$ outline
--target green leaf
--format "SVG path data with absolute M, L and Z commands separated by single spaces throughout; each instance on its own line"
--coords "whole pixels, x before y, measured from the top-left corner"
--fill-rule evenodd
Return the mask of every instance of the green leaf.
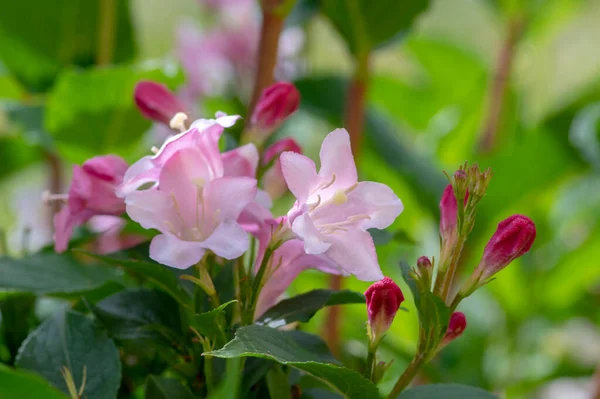
M 0 311 L 1 315 L 0 330 L 0 337 L 9 350 L 12 360 L 16 357 L 19 348 L 36 322 L 34 314 L 35 306 L 35 296 L 28 294 L 23 294 L 19 295 L 12 295 L 0 300 Z
M 83 382 L 84 366 L 86 369 L 86 374 L 84 397 L 103 399 L 115 398 L 120 384 L 121 376 L 121 364 L 119 358 L 119 352 L 113 341 L 107 337 L 107 333 L 83 314 L 68 311 L 59 313 L 46 321 L 31 333 L 20 349 L 16 363 L 18 367 L 36 372 L 44 377 L 63 392 L 68 393 L 67 386 L 61 372 L 62 367 L 67 367 L 73 375 L 75 386 L 79 388 Z
M 441 398 L 448 399 L 498 399 L 498 397 L 487 391 L 474 387 L 458 384 L 433 384 L 429 385 L 424 385 L 413 388 L 403 392 L 397 399 L 437 399 Z
M 385 0 L 372 1 L 366 0 L 321 0 L 321 8 L 323 12 L 331 21 L 346 42 L 351 52 L 356 55 L 367 52 L 375 48 L 383 46 L 407 31 L 417 16 L 427 9 L 430 0 L 413 0 L 409 1 Z
M 139 140 L 151 125 L 150 121 L 146 120 L 134 105 L 133 94 L 136 83 L 143 79 L 162 81 L 168 80 L 163 72 L 157 69 L 143 70 L 129 66 L 87 70 L 67 70 L 60 75 L 49 97 L 45 117 L 45 128 L 54 138 L 61 154 L 73 163 L 80 163 L 87 159 L 100 153 L 113 153 L 126 157 L 132 157 L 134 148 L 139 144 Z
M 267 385 L 269 392 L 270 397 L 272 398 L 291 399 L 291 390 L 287 374 L 284 373 L 280 365 L 275 363 L 267 373 L 266 378 Z
M 169 378 L 162 378 L 150 375 L 146 383 L 144 397 L 146 399 L 194 399 L 195 397 L 189 389 L 177 380 Z
M 78 262 L 69 254 L 40 253 L 20 259 L 0 257 L 0 290 L 23 292 L 29 292 L 39 295 L 47 294 L 76 295 L 96 289 L 111 280 L 117 280 L 121 278 L 115 270 L 99 265 L 85 265 Z
M 237 302 L 237 300 L 231 300 L 210 311 L 200 314 L 194 316 L 192 323 L 193 327 L 199 332 L 203 335 L 213 339 L 223 332 L 221 331 L 222 326 L 219 320 L 219 317 L 224 314 L 225 309 L 230 305 Z
M 142 289 L 132 289 L 117 293 L 96 304 L 93 309 L 95 314 L 102 322 L 107 329 L 110 335 L 116 338 L 125 340 L 138 339 L 165 339 L 170 341 L 181 337 L 181 324 L 178 304 L 172 297 L 162 291 Z
M 265 312 L 256 322 L 256 324 L 267 325 L 273 328 L 277 328 L 297 321 L 304 322 L 308 322 L 314 315 L 319 310 L 326 306 L 348 304 L 365 303 L 365 298 L 363 294 L 354 291 L 346 290 L 337 291 L 322 289 L 317 289 L 282 301 L 277 304 Z
M 114 30 L 106 32 L 113 37 L 113 44 L 104 39 L 99 40 L 103 15 L 100 11 L 103 0 L 56 0 L 51 2 L 32 0 L 4 3 L 0 15 L 0 58 L 6 67 L 32 91 L 43 91 L 49 87 L 62 67 L 68 65 L 76 65 L 86 67 L 96 63 L 100 45 L 113 45 L 112 62 L 130 61 L 134 54 L 134 41 L 128 1 L 122 0 L 110 3 L 114 8 L 108 11 L 114 22 Z M 23 23 L 23 17 L 27 17 L 27 23 Z
M 375 385 L 355 371 L 333 363 L 331 357 L 320 353 L 313 353 L 297 343 L 290 334 L 265 326 L 252 325 L 243 327 L 237 330 L 235 338 L 219 350 L 205 353 L 204 355 L 226 358 L 230 358 L 250 356 L 270 359 L 303 370 L 328 383 L 338 391 L 349 398 L 379 398 L 379 393 Z M 314 336 L 314 340 L 321 340 Z
M 156 263 L 148 258 L 148 244 L 143 244 L 132 249 L 108 255 L 100 255 L 84 252 L 86 254 L 109 264 L 123 267 L 123 268 L 151 281 L 157 286 L 168 293 L 178 302 L 184 306 L 188 306 L 190 299 L 189 295 L 183 290 L 175 274 L 166 266 Z
M 22 370 L 14 370 L 4 365 L 0 364 L 0 399 L 31 398 L 56 399 L 67 399 L 69 398 L 53 387 L 45 380 L 36 374 Z

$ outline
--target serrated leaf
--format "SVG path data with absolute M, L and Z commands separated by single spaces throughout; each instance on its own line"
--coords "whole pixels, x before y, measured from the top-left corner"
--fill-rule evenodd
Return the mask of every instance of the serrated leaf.
M 441 398 L 448 399 L 499 399 L 496 395 L 479 388 L 458 384 L 433 384 L 429 385 L 423 385 L 405 391 L 397 397 L 400 399 L 437 399 Z
M 83 381 L 84 367 L 86 376 L 84 397 L 103 399 L 111 399 L 116 398 L 121 378 L 121 364 L 119 358 L 119 352 L 114 343 L 103 330 L 90 319 L 79 313 L 69 311 L 57 313 L 54 317 L 47 320 L 31 333 L 22 346 L 17 357 L 16 365 L 21 368 L 33 371 L 45 377 L 50 383 L 64 392 L 69 393 L 61 371 L 62 367 L 67 367 L 73 375 L 75 386 L 80 387 Z
M 270 359 L 305 371 L 326 382 L 348 398 L 379 398 L 379 393 L 375 385 L 355 371 L 333 363 L 331 357 L 320 353 L 313 353 L 297 343 L 289 333 L 264 326 L 252 325 L 243 327 L 237 330 L 235 338 L 219 350 L 203 354 L 217 357 L 230 358 L 250 356 Z M 317 336 L 314 340 L 320 340 Z
M 331 21 L 346 42 L 351 52 L 357 54 L 385 45 L 408 30 L 414 21 L 429 5 L 429 0 L 413 0 L 409 1 L 385 0 L 379 0 L 375 2 L 368 0 L 321 0 L 321 8 L 323 12 Z
M 338 291 L 322 289 L 318 289 L 287 299 L 283 300 L 265 312 L 256 322 L 256 324 L 265 325 L 275 328 L 295 322 L 307 322 L 313 317 L 316 312 L 324 307 L 333 305 L 365 303 L 365 299 L 364 294 L 349 290 L 342 290 Z
M 0 257 L 0 290 L 23 292 L 30 292 L 38 295 L 51 294 L 72 295 L 84 293 L 98 288 L 109 281 L 120 279 L 119 273 L 113 269 L 101 265 L 83 264 L 77 261 L 69 254 L 39 253 L 19 259 L 6 257 Z
M 88 255 L 109 264 L 119 266 L 153 282 L 154 284 L 168 293 L 178 302 L 184 306 L 188 306 L 190 301 L 190 297 L 182 288 L 175 274 L 166 266 L 162 265 L 150 260 L 147 255 L 148 253 L 148 244 L 143 244 L 129 250 L 107 255 L 100 255 L 84 252 Z
M 169 378 L 163 378 L 150 375 L 147 380 L 144 392 L 144 399 L 194 399 L 195 397 L 189 389 L 177 380 Z
M 227 307 L 232 304 L 237 302 L 237 300 L 231 300 L 210 311 L 200 314 L 194 316 L 192 323 L 195 329 L 203 335 L 208 337 L 212 339 L 219 335 L 222 327 L 218 319 L 224 312 Z
M 181 337 L 181 324 L 178 303 L 170 296 L 162 291 L 143 289 L 132 289 L 117 293 L 97 303 L 93 308 L 94 312 L 108 331 L 110 335 L 116 338 L 125 340 L 140 339 L 173 340 Z
M 0 399 L 31 398 L 56 399 L 68 399 L 68 397 L 52 386 L 45 380 L 37 374 L 22 370 L 18 370 L 12 369 L 4 365 L 0 364 Z
M 59 77 L 49 96 L 45 116 L 45 128 L 52 135 L 61 154 L 71 162 L 80 163 L 100 153 L 114 153 L 126 158 L 131 156 L 139 140 L 151 125 L 151 121 L 145 119 L 135 106 L 133 99 L 134 88 L 138 81 L 145 79 L 160 81 L 169 80 L 161 70 L 141 70 L 131 66 L 86 70 L 66 70 Z

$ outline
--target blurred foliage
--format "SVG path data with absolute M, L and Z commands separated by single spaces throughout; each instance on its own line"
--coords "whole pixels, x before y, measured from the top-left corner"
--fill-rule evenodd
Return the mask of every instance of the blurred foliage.
M 405 2 L 406 9 L 388 1 L 301 1 L 288 22 L 305 32 L 304 71 L 295 81 L 303 96 L 300 110 L 277 134 L 294 136 L 313 157 L 327 131 L 342 125 L 346 89 L 355 53 L 372 49 L 367 97 L 366 140 L 358 165 L 362 178 L 388 184 L 404 202 L 405 213 L 379 238 L 377 250 L 383 273 L 401 282 L 400 260 L 413 265 L 418 256 L 438 253 L 437 202 L 447 180 L 441 171 L 453 172 L 465 159 L 493 169 L 494 176 L 483 202 L 461 266 L 462 276 L 472 271 L 497 223 L 514 212 L 530 215 L 537 224 L 538 236 L 532 252 L 503 271 L 494 282 L 460 305 L 470 324 L 464 335 L 426 367 L 419 379 L 434 383 L 458 382 L 505 394 L 505 398 L 542 398 L 542 385 L 564 378 L 590 378 L 600 358 L 600 268 L 595 256 L 600 256 L 600 57 L 596 44 L 600 33 L 600 0 L 565 0 L 496 1 L 440 0 Z M 36 196 L 48 187 L 49 155 L 59 154 L 62 172 L 93 155 L 116 152 L 131 162 L 160 142 L 157 127 L 142 118 L 133 106 L 132 89 L 139 79 L 159 80 L 175 90 L 186 79 L 173 56 L 176 25 L 198 11 L 196 0 L 140 1 L 64 0 L 58 2 L 24 0 L 3 4 L 0 18 L 0 196 L 4 207 L 0 219 L 2 255 L 25 255 L 50 241 L 48 232 L 36 248 L 26 245 L 31 229 L 46 227 L 49 219 L 40 201 L 23 201 L 18 193 L 32 185 Z M 42 252 L 16 260 L 0 258 L 1 361 L 11 365 L 27 333 L 58 335 L 58 323 L 92 339 L 90 356 L 103 349 L 117 352 L 100 327 L 66 306 L 110 316 L 115 339 L 126 341 L 139 326 L 165 320 L 178 335 L 178 314 L 166 314 L 154 289 L 160 288 L 181 304 L 190 296 L 175 274 L 138 256 L 128 263 L 114 256 L 99 258 L 107 264 L 121 264 L 125 272 Z M 127 343 L 127 352 L 135 362 L 124 365 L 121 398 L 187 397 L 189 392 L 181 383 L 185 363 L 174 374 L 164 373 L 171 352 Z M 482 129 L 489 117 L 490 93 L 509 23 L 516 17 L 525 21 L 524 30 L 516 45 L 492 152 L 481 151 Z M 416 343 L 417 311 L 409 298 L 383 344 L 382 358 L 395 361 L 380 386 L 387 391 L 411 358 Z M 366 312 L 362 304 L 344 306 L 342 364 L 360 367 L 366 353 Z M 40 397 L 63 397 L 28 372 L 0 366 L 0 398 L 21 396 L 23 383 Z M 128 314 L 111 311 L 111 302 L 126 299 L 134 283 L 142 283 L 155 308 L 138 319 L 134 301 Z M 205 99 L 200 115 L 209 116 L 218 109 L 237 110 L 248 100 L 241 94 L 228 92 Z M 307 270 L 292 284 L 290 296 L 327 287 L 327 276 Z M 225 397 L 240 388 L 226 382 L 241 370 L 235 359 L 221 362 L 226 373 L 219 386 Z M 36 341 L 30 341 L 20 358 L 24 368 L 46 373 L 33 355 Z M 98 389 L 116 390 L 117 361 L 97 373 L 109 377 Z M 322 311 L 301 328 L 318 334 L 324 321 Z M 370 18 L 374 2 L 390 8 L 389 19 Z M 350 4 L 367 16 L 361 32 L 352 22 Z M 363 293 L 369 283 L 346 278 L 344 287 Z M 150 328 L 139 335 L 160 336 L 166 346 L 171 333 Z M 324 388 L 309 380 L 307 394 Z M 288 197 L 274 208 L 287 211 Z M 80 382 L 81 364 L 72 371 Z M 113 4 L 107 15 L 101 11 L 104 5 Z M 31 215 L 25 222 L 20 221 L 24 212 Z M 60 373 L 49 378 L 62 381 Z

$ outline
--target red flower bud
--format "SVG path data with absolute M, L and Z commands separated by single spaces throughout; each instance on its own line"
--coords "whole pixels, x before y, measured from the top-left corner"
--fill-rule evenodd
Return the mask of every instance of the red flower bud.
M 526 216 L 516 214 L 500 222 L 496 231 L 489 241 L 484 250 L 484 254 L 475 274 L 481 283 L 505 267 L 515 259 L 523 255 L 529 251 L 536 237 L 536 230 L 534 222 Z
M 443 338 L 441 343 L 441 347 L 445 346 L 452 341 L 459 337 L 463 333 L 467 326 L 466 317 L 462 312 L 454 312 L 451 316 L 447 330 Z
M 440 234 L 444 240 L 457 234 L 456 230 L 457 220 L 457 201 L 451 184 L 448 184 L 444 191 L 439 205 L 440 209 Z
M 300 145 L 292 138 L 288 138 L 290 137 L 279 140 L 270 146 L 264 151 L 263 158 L 263 165 L 267 165 L 276 157 L 285 151 L 289 151 L 298 153 L 302 154 L 302 149 Z
M 262 94 L 251 117 L 251 123 L 253 128 L 252 137 L 253 141 L 263 142 L 273 131 L 277 129 L 286 118 L 298 109 L 300 101 L 300 94 L 293 84 L 286 82 L 277 82 L 265 89 Z
M 430 260 L 429 258 L 425 256 L 421 256 L 417 261 L 417 266 L 419 270 L 422 270 L 431 269 L 432 265 Z
M 400 306 L 404 299 L 403 293 L 396 283 L 390 277 L 383 277 L 385 278 L 371 285 L 365 293 L 368 314 L 369 326 L 369 333 L 372 344 L 376 344 L 381 339 L 383 335 L 389 328 Z
M 179 112 L 185 112 L 185 108 L 172 92 L 170 92 L 166 86 L 152 81 L 141 81 L 135 86 L 134 97 L 135 103 L 141 112 L 146 118 L 169 125 L 172 118 Z

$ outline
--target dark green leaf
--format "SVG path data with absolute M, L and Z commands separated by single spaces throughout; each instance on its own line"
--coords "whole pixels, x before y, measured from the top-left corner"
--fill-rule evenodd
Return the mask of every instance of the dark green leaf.
M 270 397 L 272 398 L 291 399 L 291 390 L 287 374 L 282 371 L 281 365 L 275 363 L 267 373 L 266 378 L 267 385 L 269 392 Z
M 0 258 L 0 290 L 24 292 L 29 292 L 40 295 L 45 294 L 63 294 L 73 295 L 96 289 L 108 281 L 120 278 L 117 272 L 113 269 L 98 265 L 81 264 L 67 254 L 40 253 L 19 259 L 4 257 Z
M 181 338 L 181 324 L 178 303 L 170 296 L 162 291 L 142 289 L 132 289 L 117 293 L 103 300 L 94 306 L 94 312 L 106 327 L 110 335 L 116 338 L 125 340 L 132 339 L 164 339 L 169 340 Z
M 190 390 L 177 380 L 168 378 L 162 378 L 154 376 L 149 376 L 146 384 L 144 398 L 147 399 L 194 399 L 195 397 Z
M 316 312 L 326 306 L 348 304 L 365 303 L 365 298 L 363 294 L 348 290 L 344 290 L 338 291 L 322 289 L 317 289 L 282 301 L 277 304 L 265 312 L 256 322 L 258 324 L 267 325 L 273 328 L 277 328 L 296 321 L 307 322 L 313 317 Z
M 218 357 L 231 358 L 249 356 L 265 358 L 303 370 L 324 381 L 349 398 L 379 398 L 379 393 L 375 385 L 356 372 L 331 362 L 331 356 L 327 356 L 320 353 L 316 354 L 299 345 L 290 334 L 265 326 L 252 325 L 243 327 L 237 330 L 235 338 L 226 345 L 222 349 L 204 354 Z
M 285 22 L 287 26 L 301 25 L 304 24 L 314 16 L 318 12 L 319 8 L 318 0 L 298 0 L 294 6 L 294 7 L 286 19 Z
M 170 271 L 168 267 L 152 261 L 147 257 L 148 245 L 144 244 L 129 250 L 109 255 L 98 255 L 86 252 L 88 255 L 112 265 L 118 265 L 140 276 L 149 280 L 168 293 L 181 304 L 185 306 L 189 304 L 190 298 L 188 294 L 183 290 L 175 274 Z
M 330 20 L 346 42 L 352 53 L 359 54 L 384 45 L 408 30 L 417 16 L 423 12 L 429 5 L 429 0 L 414 0 L 410 1 L 384 0 L 373 1 L 365 0 L 321 0 L 321 9 Z
M 49 399 L 68 399 L 68 397 L 52 386 L 45 380 L 36 374 L 22 370 L 15 370 L 0 364 L 0 399 L 32 398 Z
M 15 75 L 32 91 L 42 91 L 48 88 L 62 67 L 66 65 L 90 66 L 96 63 L 101 45 L 108 46 L 114 45 L 112 60 L 116 62 L 130 61 L 134 54 L 133 32 L 130 18 L 129 1 L 122 0 L 105 4 L 112 4 L 113 9 L 108 12 L 114 23 L 114 31 L 109 33 L 113 38 L 113 43 L 99 39 L 103 14 L 100 10 L 103 0 L 56 0 L 51 2 L 32 0 L 24 0 L 3 4 L 0 20 L 0 58 L 6 67 Z M 25 15 L 28 23 L 23 23 Z
M 1 315 L 0 332 L 2 340 L 7 347 L 13 360 L 16 356 L 19 348 L 29 333 L 30 329 L 34 326 L 35 320 L 34 312 L 35 304 L 35 296 L 28 294 L 12 295 L 0 301 L 0 311 Z
M 479 388 L 457 384 L 432 384 L 430 385 L 424 385 L 413 388 L 406 391 L 401 394 L 397 399 L 437 399 L 441 398 L 448 399 L 498 399 L 498 397 L 489 392 L 486 391 Z
M 223 327 L 220 321 L 219 322 L 219 317 L 224 314 L 225 309 L 230 305 L 237 302 L 237 300 L 233 300 L 223 304 L 216 308 L 210 311 L 200 314 L 194 316 L 192 324 L 196 330 L 203 335 L 213 339 L 218 336 L 221 332 Z
M 165 74 L 159 70 L 141 70 L 130 67 L 117 67 L 83 71 L 79 70 L 67 70 L 60 75 L 49 97 L 45 117 L 45 128 L 53 137 L 61 154 L 72 162 L 79 163 L 100 153 L 114 153 L 126 157 L 132 157 L 132 150 L 138 145 L 138 141 L 151 125 L 150 121 L 146 120 L 134 105 L 133 96 L 134 87 L 139 80 L 146 79 L 161 81 L 167 80 Z
M 84 397 L 103 399 L 115 398 L 120 384 L 121 376 L 121 364 L 119 358 L 119 352 L 113 341 L 107 337 L 107 333 L 87 317 L 79 313 L 67 311 L 58 313 L 46 321 L 31 333 L 21 348 L 16 363 L 18 367 L 34 371 L 43 376 L 55 386 L 68 394 L 67 386 L 60 369 L 67 367 L 72 374 L 76 386 L 80 387 L 83 381 L 84 367 L 86 375 Z

